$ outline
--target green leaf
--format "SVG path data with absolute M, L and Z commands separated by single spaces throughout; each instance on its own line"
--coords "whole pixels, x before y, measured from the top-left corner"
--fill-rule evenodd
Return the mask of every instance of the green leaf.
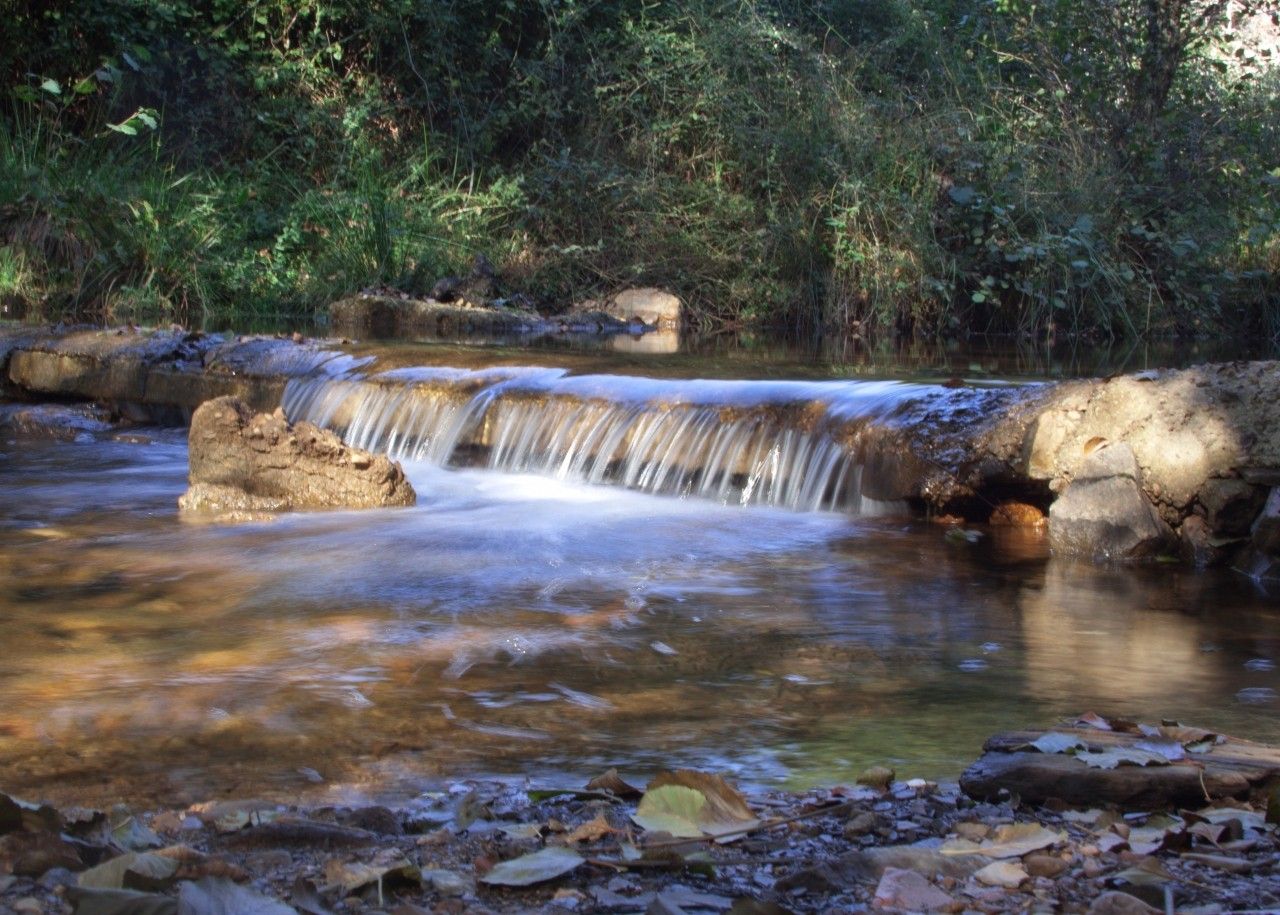
M 129 136 L 137 136 L 137 129 L 127 121 L 120 124 L 107 124 L 108 129 Z
M 73 91 L 79 95 L 85 95 L 93 93 L 96 89 L 96 85 L 92 77 L 86 77 L 76 83 Z
M 481 878 L 481 882 L 491 885 L 512 886 L 527 886 L 547 881 L 563 875 L 575 869 L 584 862 L 582 856 L 566 847 L 553 846 L 518 858 L 500 863 Z
M 680 785 L 665 785 L 648 790 L 643 796 L 631 820 L 648 831 L 662 831 L 681 838 L 701 838 L 705 834 L 697 821 L 708 800 L 700 791 Z
M 40 87 L 43 91 L 55 96 L 59 96 L 63 93 L 60 84 L 55 80 L 51 78 L 46 78 L 41 82 Z

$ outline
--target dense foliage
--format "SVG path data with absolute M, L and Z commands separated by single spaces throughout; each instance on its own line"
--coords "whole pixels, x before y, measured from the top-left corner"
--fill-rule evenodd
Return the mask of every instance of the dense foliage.
M 833 331 L 1080 331 L 1132 335 L 1237 328 L 1280 333 L 1280 70 L 1232 30 L 1260 5 L 1210 0 L 925 0 L 36 0 L 1 3 L 0 85 L 0 297 L 9 311 L 221 322 L 271 314 L 307 315 L 338 295 L 377 283 L 419 293 L 484 251 L 515 284 L 555 304 L 638 282 L 668 285 L 686 296 L 705 327 L 759 321 Z

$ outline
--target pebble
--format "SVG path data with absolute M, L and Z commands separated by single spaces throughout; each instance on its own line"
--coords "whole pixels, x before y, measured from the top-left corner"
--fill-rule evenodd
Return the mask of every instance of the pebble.
M 949 895 L 930 883 L 924 876 L 914 871 L 888 867 L 881 878 L 875 892 L 875 904 L 879 907 L 904 909 L 908 911 L 935 911 L 951 908 L 953 901 Z
M 855 837 L 867 834 L 877 827 L 879 819 L 872 811 L 862 811 L 847 821 L 843 830 L 846 837 Z
M 982 823 L 973 822 L 957 823 L 953 828 L 956 833 L 961 837 L 970 841 L 979 842 L 987 836 L 990 832 L 990 827 Z
M 1068 862 L 1056 856 L 1043 854 L 1031 854 L 1024 859 L 1024 865 L 1029 875 L 1039 878 L 1055 878 L 1068 868 Z

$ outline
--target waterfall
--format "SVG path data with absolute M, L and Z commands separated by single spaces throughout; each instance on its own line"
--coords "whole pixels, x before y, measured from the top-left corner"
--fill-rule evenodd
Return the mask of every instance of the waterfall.
M 398 459 L 445 465 L 478 465 L 501 471 L 533 473 L 597 484 L 613 484 L 651 493 L 703 497 L 723 503 L 758 504 L 804 511 L 833 510 L 872 515 L 888 506 L 863 497 L 861 465 L 849 443 L 849 429 L 886 417 L 909 397 L 918 394 L 919 386 L 892 382 L 836 382 L 671 380 L 601 375 L 573 376 L 555 368 L 505 368 L 474 371 L 442 368 L 400 369 L 368 377 L 315 377 L 290 380 L 282 403 L 290 421 L 306 420 L 335 431 L 349 444 Z

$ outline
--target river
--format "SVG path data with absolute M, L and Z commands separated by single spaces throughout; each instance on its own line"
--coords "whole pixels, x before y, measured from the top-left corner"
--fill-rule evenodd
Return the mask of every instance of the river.
M 794 786 L 849 781 L 872 763 L 893 766 L 903 777 L 955 778 L 990 733 L 1090 711 L 1150 721 L 1173 718 L 1244 737 L 1280 742 L 1280 603 L 1260 585 L 1230 570 L 1198 572 L 1177 567 L 1109 568 L 1051 558 L 1040 535 L 1019 529 L 978 528 L 972 541 L 872 502 L 812 500 L 742 498 L 742 489 L 600 485 L 622 473 L 552 472 L 566 461 L 467 466 L 429 449 L 401 449 L 420 504 L 408 510 L 295 514 L 232 526 L 181 519 L 175 505 L 187 482 L 183 430 L 143 428 L 80 434 L 74 442 L 10 436 L 0 439 L 0 613 L 6 645 L 0 661 L 0 789 L 65 803 L 125 800 L 159 806 L 226 796 L 304 797 L 314 801 L 399 800 L 458 776 L 501 776 L 572 785 L 613 766 L 640 779 L 661 768 L 690 767 L 728 772 L 744 783 Z M 562 364 L 555 353 L 399 349 L 390 364 L 445 363 L 467 372 L 479 363 Z M 689 361 L 659 365 L 652 375 L 831 377 L 830 361 L 803 371 L 763 359 L 755 372 Z M 962 355 L 957 364 L 912 365 L 914 383 L 959 371 L 995 378 L 1009 367 Z M 883 367 L 821 384 L 817 398 L 862 397 L 855 375 L 895 375 Z M 734 382 L 696 389 L 729 400 L 765 390 Z

